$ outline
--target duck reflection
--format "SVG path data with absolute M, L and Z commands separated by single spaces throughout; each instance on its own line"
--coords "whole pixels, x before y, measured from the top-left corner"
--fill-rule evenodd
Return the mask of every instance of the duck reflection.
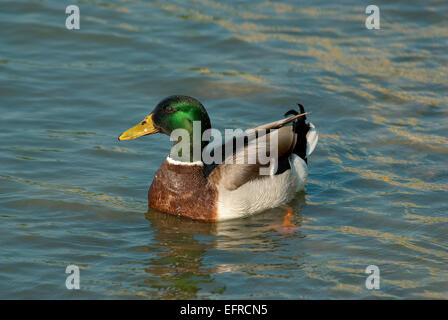
M 152 298 L 167 299 L 187 299 L 210 296 L 208 294 L 219 294 L 225 292 L 226 287 L 215 284 L 213 275 L 218 273 L 237 272 L 241 261 L 224 262 L 219 259 L 220 255 L 238 251 L 242 253 L 277 249 L 280 245 L 282 237 L 287 236 L 301 238 L 300 225 L 302 218 L 299 213 L 305 202 L 305 194 L 301 192 L 289 206 L 294 209 L 288 220 L 288 232 L 279 231 L 283 227 L 288 210 L 287 206 L 275 208 L 249 218 L 213 223 L 206 223 L 169 215 L 149 208 L 146 217 L 154 231 L 154 238 L 150 246 L 153 253 L 156 248 L 157 256 L 146 261 L 147 266 L 144 270 L 152 276 L 146 282 L 158 292 Z

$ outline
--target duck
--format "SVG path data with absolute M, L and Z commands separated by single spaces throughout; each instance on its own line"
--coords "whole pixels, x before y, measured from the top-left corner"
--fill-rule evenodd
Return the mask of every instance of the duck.
M 165 98 L 157 104 L 153 111 L 135 126 L 125 131 L 118 137 L 119 141 L 131 140 L 144 136 L 158 133 L 168 135 L 174 143 L 170 153 L 156 172 L 148 191 L 148 207 L 164 213 L 207 222 L 215 222 L 248 217 L 271 208 L 279 207 L 291 201 L 296 193 L 304 190 L 308 174 L 308 158 L 315 148 L 318 141 L 317 129 L 312 123 L 306 122 L 306 113 L 303 106 L 298 103 L 299 111 L 292 109 L 285 113 L 286 118 L 248 129 L 223 141 L 215 136 L 211 140 L 210 135 L 213 129 L 208 113 L 200 101 L 192 97 L 183 95 L 174 95 Z M 259 156 L 263 147 L 265 152 L 264 157 Z M 208 133 L 209 139 L 203 139 Z M 252 161 L 247 161 L 252 154 Z

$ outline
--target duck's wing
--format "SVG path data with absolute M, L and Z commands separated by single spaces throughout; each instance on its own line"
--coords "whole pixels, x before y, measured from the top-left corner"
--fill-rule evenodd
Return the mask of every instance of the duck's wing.
M 294 153 L 301 157 L 305 162 L 317 143 L 317 133 L 314 126 L 305 122 L 306 117 L 302 105 L 301 107 L 301 114 L 294 110 L 289 111 L 286 115 L 293 114 L 293 116 L 257 127 L 246 131 L 245 136 L 238 136 L 228 140 L 222 145 L 213 149 L 212 154 L 220 154 L 223 162 L 219 164 L 214 163 L 204 166 L 205 173 L 211 183 L 224 186 L 227 190 L 234 190 L 249 181 L 255 179 L 268 175 L 272 175 L 281 173 L 290 168 L 289 159 L 290 155 Z M 308 136 L 312 137 L 312 141 L 307 141 Z M 310 135 L 310 131 L 315 133 Z

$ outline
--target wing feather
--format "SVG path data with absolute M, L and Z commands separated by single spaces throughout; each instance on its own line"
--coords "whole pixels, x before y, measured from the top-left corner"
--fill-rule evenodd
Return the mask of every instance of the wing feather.
M 285 126 L 308 113 L 300 113 L 287 118 L 266 124 L 247 130 L 243 139 L 243 143 L 239 145 L 236 142 L 239 137 L 235 137 L 226 141 L 225 143 L 213 149 L 213 153 L 220 153 L 224 161 L 220 164 L 210 164 L 205 166 L 205 172 L 210 182 L 224 186 L 227 190 L 235 190 L 250 180 L 260 178 L 267 172 L 274 175 L 276 170 L 272 170 L 271 165 L 278 165 L 274 161 L 284 157 L 288 158 L 292 153 L 297 142 L 297 135 L 294 131 L 294 127 L 290 125 Z M 271 152 L 271 147 L 275 148 L 275 143 L 277 143 L 277 154 Z

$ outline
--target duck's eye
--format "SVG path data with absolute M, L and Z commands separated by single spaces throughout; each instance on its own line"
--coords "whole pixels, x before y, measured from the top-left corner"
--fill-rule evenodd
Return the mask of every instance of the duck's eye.
M 167 106 L 164 108 L 165 112 L 169 113 L 173 113 L 175 110 L 174 108 L 170 106 Z

